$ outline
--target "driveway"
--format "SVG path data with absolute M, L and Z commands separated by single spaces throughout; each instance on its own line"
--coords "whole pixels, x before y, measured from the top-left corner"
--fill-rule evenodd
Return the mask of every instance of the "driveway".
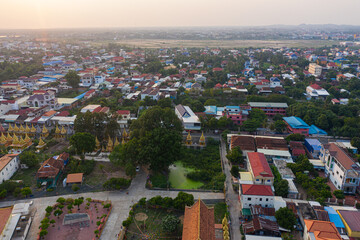
M 236 240 L 241 240 L 240 225 L 239 219 L 240 215 L 240 204 L 238 198 L 238 193 L 237 193 L 233 190 L 232 183 L 232 176 L 230 172 L 230 165 L 228 160 L 226 157 L 226 143 L 221 138 L 221 143 L 220 154 L 224 169 L 224 172 L 226 176 L 226 202 L 229 208 L 231 225 L 230 227 L 231 231 L 231 239 Z

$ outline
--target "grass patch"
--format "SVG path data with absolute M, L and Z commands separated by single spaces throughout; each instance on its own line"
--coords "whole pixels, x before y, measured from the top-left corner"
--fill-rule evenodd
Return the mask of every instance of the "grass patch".
M 111 178 L 128 178 L 125 173 L 123 169 L 119 166 L 115 166 L 115 165 L 109 162 L 96 162 L 95 160 L 95 165 L 90 173 L 84 177 L 84 183 L 89 185 L 92 186 L 102 186 L 105 182 Z
M 162 228 L 162 219 L 170 214 L 179 217 L 180 220 L 183 215 L 183 211 L 178 211 L 169 209 L 165 209 L 157 208 L 156 209 L 137 206 L 133 209 L 134 211 L 134 216 L 139 213 L 143 213 L 146 214 L 147 218 L 145 221 L 137 221 L 135 216 L 133 219 L 133 221 L 130 225 L 126 234 L 126 239 L 139 239 L 137 240 L 146 239 L 162 239 L 164 238 L 173 240 L 177 239 L 181 239 L 182 233 L 182 226 L 180 223 L 177 229 L 174 233 L 165 233 Z
M 153 187 L 160 188 L 167 188 L 168 186 L 168 177 L 166 175 L 158 173 L 157 173 L 150 175 L 150 180 L 151 182 Z
M 177 167 L 170 167 L 169 182 L 170 180 L 171 186 L 172 188 L 185 189 L 197 189 L 204 185 L 203 183 L 198 181 L 194 181 L 186 177 L 187 173 L 193 172 L 195 170 L 193 169 L 184 167 L 182 163 L 180 162 L 176 162 L 175 165 Z
M 37 168 L 31 168 L 27 169 L 20 169 L 15 173 L 11 179 L 12 180 L 22 180 L 24 185 L 24 186 L 31 187 L 36 187 L 36 176 Z
M 226 203 L 216 203 L 214 207 L 215 223 L 221 224 L 223 219 L 225 215 L 226 213 L 227 215 L 227 207 Z

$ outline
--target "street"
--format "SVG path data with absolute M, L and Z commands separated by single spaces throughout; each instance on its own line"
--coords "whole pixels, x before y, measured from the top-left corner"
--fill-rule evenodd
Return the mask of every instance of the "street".
M 224 172 L 226 176 L 226 202 L 228 205 L 228 209 L 229 207 L 231 226 L 230 225 L 231 233 L 231 239 L 236 240 L 241 240 L 240 225 L 239 219 L 240 215 L 240 206 L 238 198 L 238 194 L 233 190 L 232 183 L 232 179 L 231 181 L 232 176 L 230 172 L 230 167 L 228 159 L 226 157 L 226 143 L 221 139 L 221 148 L 220 154 L 224 169 Z
M 126 190 L 118 191 L 94 192 L 49 197 L 29 199 L 7 202 L 0 202 L 0 207 L 12 205 L 16 203 L 33 201 L 32 207 L 37 209 L 28 235 L 26 239 L 30 240 L 37 239 L 37 235 L 39 231 L 40 222 L 45 215 L 45 209 L 47 206 L 55 204 L 57 199 L 60 197 L 69 198 L 77 198 L 81 196 L 88 198 L 103 200 L 111 200 L 113 206 L 112 211 L 106 224 L 101 236 L 101 239 L 106 240 L 116 239 L 116 236 L 119 232 L 123 221 L 128 217 L 129 213 L 130 207 L 140 199 L 144 197 L 149 199 L 158 195 L 165 197 L 170 197 L 175 198 L 179 191 L 161 191 L 149 190 L 145 188 L 147 175 L 142 169 L 133 180 L 130 187 Z M 187 192 L 194 195 L 194 199 L 224 199 L 223 193 L 201 192 Z

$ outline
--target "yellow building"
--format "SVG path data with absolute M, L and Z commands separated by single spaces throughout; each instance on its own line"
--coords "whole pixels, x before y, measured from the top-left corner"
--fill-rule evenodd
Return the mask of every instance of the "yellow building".
M 360 212 L 356 211 L 337 210 L 337 212 L 340 216 L 340 217 L 343 222 L 345 226 L 345 229 L 349 237 L 356 238 L 360 238 Z

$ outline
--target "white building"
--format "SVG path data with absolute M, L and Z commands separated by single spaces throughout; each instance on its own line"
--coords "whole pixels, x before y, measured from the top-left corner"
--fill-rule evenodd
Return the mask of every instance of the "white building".
M 310 98 L 321 99 L 325 99 L 326 97 L 330 95 L 325 89 L 316 84 L 312 84 L 306 88 L 306 93 L 309 99 Z
M 0 183 L 2 183 L 5 181 L 10 179 L 19 168 L 20 164 L 19 155 L 17 154 L 7 154 L 0 158 Z
M 317 63 L 310 63 L 309 66 L 309 71 L 312 75 L 316 77 L 321 76 L 322 71 L 322 67 L 321 66 L 316 64 Z
M 184 106 L 180 104 L 175 107 L 175 112 L 178 117 L 182 122 L 185 130 L 200 130 L 201 128 L 201 124 L 199 119 L 194 113 L 189 106 Z
M 239 192 L 241 200 L 241 208 L 249 208 L 253 205 L 260 205 L 263 207 L 269 208 L 273 208 L 274 206 L 274 194 L 272 190 L 271 186 L 267 185 L 247 184 L 242 184 L 241 186 L 240 184 Z
M 91 86 L 93 83 L 94 79 L 92 74 L 83 74 L 85 75 L 81 76 L 81 85 L 87 87 Z
M 337 189 L 342 190 L 347 194 L 355 194 L 360 182 L 360 166 L 340 147 L 336 143 L 323 144 L 320 151 L 320 159 L 325 165 L 325 173 Z

